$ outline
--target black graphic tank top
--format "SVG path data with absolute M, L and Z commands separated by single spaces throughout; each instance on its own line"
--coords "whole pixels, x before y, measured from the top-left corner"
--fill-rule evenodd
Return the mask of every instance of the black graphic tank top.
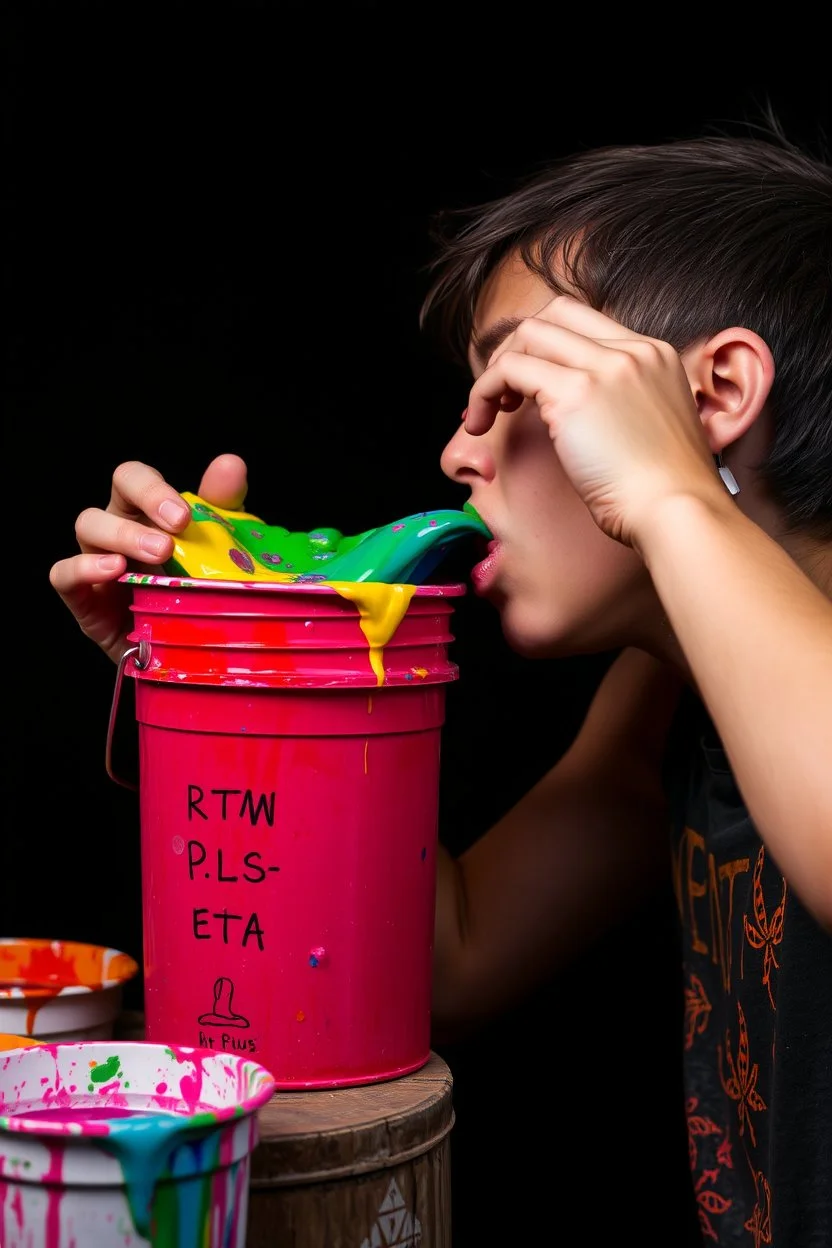
M 684 1074 L 689 1156 L 703 1244 L 782 1248 L 832 1248 L 832 939 L 802 907 L 754 828 L 716 733 L 701 703 L 691 693 L 682 700 L 667 759 L 667 786 L 672 808 L 674 883 L 681 922 L 684 963 Z

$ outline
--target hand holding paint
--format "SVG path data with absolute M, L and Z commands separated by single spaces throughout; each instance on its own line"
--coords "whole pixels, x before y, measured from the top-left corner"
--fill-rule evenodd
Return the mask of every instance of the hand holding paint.
M 126 571 L 158 571 L 173 552 L 174 536 L 185 528 L 191 518 L 189 505 L 155 468 L 134 459 L 118 465 L 112 475 L 110 499 L 105 509 L 92 505 L 84 507 L 76 517 L 75 530 L 78 552 L 56 561 L 49 570 L 50 583 L 87 637 L 101 648 L 114 663 L 119 663 L 128 644 L 127 637 L 132 625 L 131 591 L 122 579 Z M 220 507 L 241 508 L 247 489 L 246 463 L 237 455 L 226 453 L 212 459 L 201 478 L 199 493 Z

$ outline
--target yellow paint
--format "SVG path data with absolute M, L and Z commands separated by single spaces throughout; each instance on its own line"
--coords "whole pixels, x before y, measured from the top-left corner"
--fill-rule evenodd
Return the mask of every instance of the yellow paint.
M 185 530 L 174 542 L 174 558 L 184 568 L 188 568 L 195 577 L 236 581 L 241 579 L 241 570 L 229 557 L 229 532 L 219 523 L 192 521 Z M 290 573 L 282 573 L 266 569 L 252 560 L 254 571 L 245 575 L 245 580 L 266 583 L 293 583 L 298 578 Z M 211 511 L 225 519 L 235 521 L 246 520 L 262 523 L 258 517 L 246 512 L 226 510 L 211 504 Z M 200 501 L 196 495 L 184 492 L 182 496 L 192 505 Z
M 395 632 L 409 605 L 411 599 L 416 589 L 416 585 L 390 584 L 378 582 L 347 582 L 325 582 L 343 597 L 355 602 L 359 611 L 360 625 L 369 645 L 370 650 L 369 657 L 371 666 L 376 675 L 378 685 L 382 685 L 384 680 L 383 648 Z
M 368 773 L 368 757 L 369 739 L 366 739 L 364 746 L 364 774 L 367 775 Z

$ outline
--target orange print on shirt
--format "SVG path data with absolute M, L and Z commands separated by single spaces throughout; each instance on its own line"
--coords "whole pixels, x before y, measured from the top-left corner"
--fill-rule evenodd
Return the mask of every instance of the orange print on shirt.
M 723 1074 L 723 1056 L 720 1048 L 720 1075 L 724 1091 L 737 1105 L 739 1133 L 742 1137 L 747 1127 L 752 1146 L 756 1146 L 756 1137 L 750 1111 L 758 1112 L 767 1108 L 756 1087 L 759 1071 L 758 1063 L 751 1064 L 749 1051 L 748 1034 L 745 1017 L 741 1004 L 737 1002 L 739 1025 L 739 1046 L 736 1059 L 734 1058 L 730 1032 L 726 1031 L 725 1038 L 725 1053 L 724 1057 L 730 1072 L 727 1080 Z
M 755 951 L 763 950 L 763 966 L 762 981 L 767 990 L 772 1009 L 776 1009 L 776 1004 L 772 993 L 771 982 L 772 969 L 780 969 L 775 950 L 782 940 L 787 889 L 787 885 L 784 878 L 781 899 L 769 920 L 766 908 L 762 885 L 762 874 L 765 858 L 765 849 L 761 846 L 755 864 L 753 876 L 753 901 L 755 921 L 752 923 L 747 914 L 744 918 L 744 929 L 746 938 Z

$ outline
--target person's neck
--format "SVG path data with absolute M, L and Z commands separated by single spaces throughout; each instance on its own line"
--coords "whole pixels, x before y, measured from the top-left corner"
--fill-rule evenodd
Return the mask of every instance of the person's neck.
M 772 497 L 764 479 L 756 473 L 751 475 L 739 498 L 740 510 L 784 550 L 811 581 L 828 597 L 832 598 L 832 542 L 803 531 L 790 530 L 781 507 Z
M 802 534 L 781 535 L 779 543 L 806 575 L 826 597 L 832 599 L 832 542 Z

